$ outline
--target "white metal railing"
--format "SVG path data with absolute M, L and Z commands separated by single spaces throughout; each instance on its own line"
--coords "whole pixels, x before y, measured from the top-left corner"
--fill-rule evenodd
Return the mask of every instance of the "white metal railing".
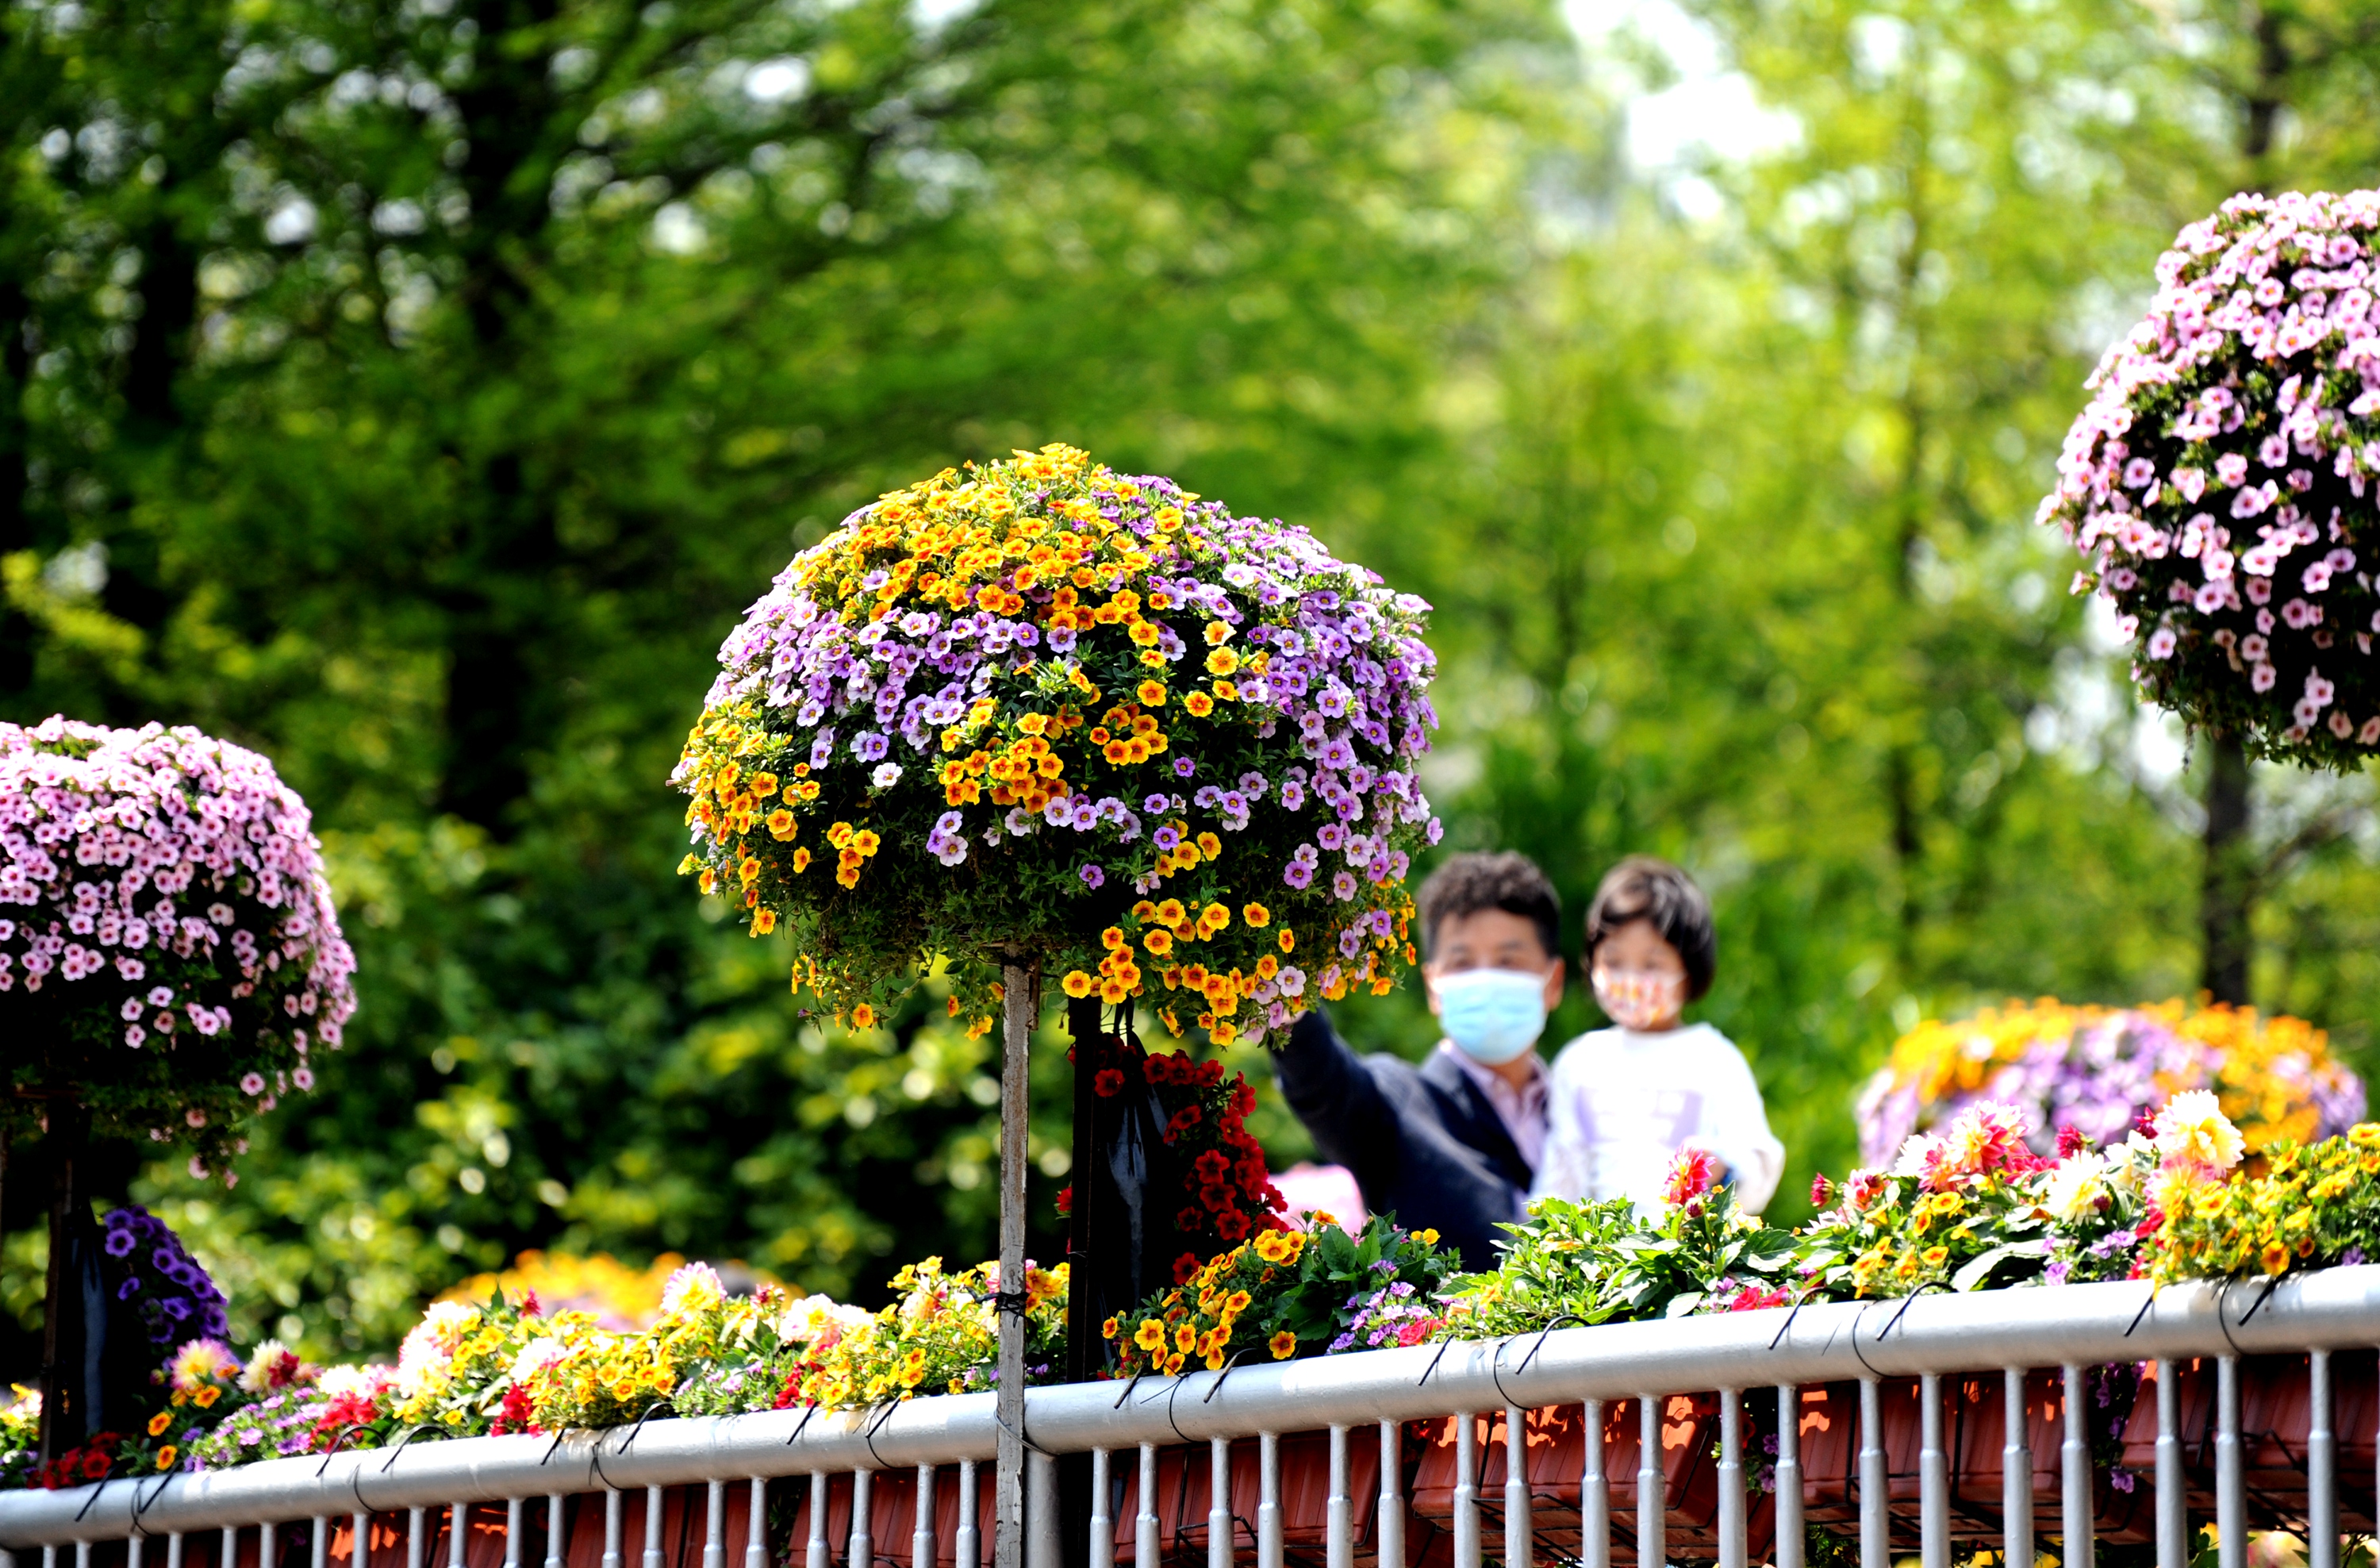
M 1504 1568 L 1534 1562 L 1524 1413 L 1584 1405 L 1580 1564 L 1610 1568 L 1614 1557 L 1600 1420 L 1608 1401 L 1641 1402 L 1635 1560 L 1649 1568 L 1667 1560 L 1659 1400 L 1678 1392 L 1719 1394 L 1718 1565 L 1746 1568 L 1745 1398 L 1778 1400 L 1775 1568 L 1803 1568 L 1799 1390 L 1814 1384 L 1858 1384 L 1856 1498 L 1861 1568 L 1889 1568 L 1891 1520 L 1878 1396 L 1883 1379 L 1921 1379 L 1920 1530 L 1924 1568 L 1949 1568 L 1950 1534 L 1940 1378 L 2004 1372 L 2008 1408 L 2000 1526 L 2009 1562 L 2034 1562 L 2034 1463 L 2022 1417 L 2026 1369 L 2062 1367 L 2066 1396 L 2058 1484 L 2069 1568 L 2090 1558 L 2094 1507 L 2082 1379 L 2101 1363 L 2156 1363 L 2155 1536 L 2159 1568 L 2189 1568 L 2191 1544 L 2174 1366 L 2212 1357 L 2219 1373 L 2214 1446 L 2221 1568 L 2244 1568 L 2246 1525 L 2238 1357 L 2271 1352 L 2309 1355 L 2312 1410 L 2304 1460 L 2309 1568 L 2338 1568 L 2337 1438 L 2331 1428 L 2331 1354 L 2380 1346 L 2380 1266 L 2320 1270 L 2274 1286 L 2097 1284 L 1756 1311 L 1196 1372 L 1184 1378 L 1036 1389 L 1026 1401 L 1028 1562 L 1058 1568 L 1055 1455 L 1088 1452 L 1092 1467 L 1089 1563 L 1113 1568 L 1118 1454 L 1137 1456 L 1135 1568 L 1159 1568 L 1161 1547 L 1155 1501 L 1160 1449 L 1208 1444 L 1208 1568 L 1231 1568 L 1235 1550 L 1231 1444 L 1253 1437 L 1261 1453 L 1253 1531 L 1258 1568 L 1282 1568 L 1280 1436 L 1329 1429 L 1328 1568 L 1354 1568 L 1356 1532 L 1348 1477 L 1356 1429 L 1378 1429 L 1382 1459 L 1372 1543 L 1381 1568 L 1406 1568 L 1399 1431 L 1406 1420 L 1502 1413 L 1508 1458 L 1500 1531 L 1484 1529 L 1475 1422 L 1459 1420 L 1451 1528 L 1454 1568 L 1479 1568 L 1490 1534 L 1500 1534 Z M 60 1567 L 63 1550 L 91 1568 L 95 1546 L 123 1541 L 127 1568 L 182 1568 L 187 1539 L 221 1532 L 216 1568 L 277 1565 L 276 1530 L 307 1524 L 312 1568 L 324 1568 L 334 1519 L 368 1542 L 370 1515 L 407 1511 L 406 1568 L 424 1568 L 443 1510 L 451 1568 L 465 1568 L 466 1522 L 475 1505 L 504 1505 L 504 1568 L 523 1568 L 528 1509 L 544 1509 L 545 1568 L 563 1568 L 564 1500 L 587 1493 L 604 1500 L 603 1568 L 626 1564 L 624 1498 L 645 1489 L 642 1568 L 662 1568 L 662 1489 L 705 1486 L 703 1568 L 728 1568 L 731 1488 L 747 1489 L 742 1568 L 769 1568 L 765 1504 L 771 1481 L 808 1482 L 804 1568 L 869 1568 L 897 1545 L 870 1539 L 870 1477 L 914 1469 L 917 1484 L 909 1568 L 937 1568 L 937 1477 L 956 1468 L 955 1568 L 979 1568 L 976 1491 L 1000 1437 L 992 1395 L 931 1397 L 867 1412 L 783 1411 L 719 1418 L 655 1421 L 631 1431 L 445 1440 L 65 1490 L 0 1493 L 0 1568 Z M 849 1527 L 831 1540 L 830 1485 L 850 1475 Z

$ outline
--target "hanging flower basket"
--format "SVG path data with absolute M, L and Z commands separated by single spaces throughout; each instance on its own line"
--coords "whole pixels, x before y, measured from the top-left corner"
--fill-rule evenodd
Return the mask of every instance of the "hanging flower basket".
M 236 1150 L 238 1122 L 292 1090 L 311 1088 L 314 1048 L 336 1049 L 353 1003 L 353 954 L 342 937 L 305 805 L 261 756 L 184 727 L 118 730 L 53 718 L 33 728 L 0 723 L 0 1027 L 13 1042 L 1 1068 L 18 1098 L 0 1099 L 0 1115 L 29 1131 L 43 1097 L 69 1096 L 91 1112 L 94 1132 L 191 1145 L 199 1172 L 223 1166 Z
M 2144 319 L 2104 358 L 2089 383 L 2095 395 L 2070 430 L 2041 521 L 2057 525 L 2085 559 L 2074 587 L 2105 597 L 2133 648 L 2132 675 L 2146 695 L 2197 727 L 2237 735 L 2254 753 L 2346 772 L 2380 748 L 2380 675 L 2372 654 L 2380 612 L 2373 577 L 2380 539 L 2371 490 L 2380 459 L 2380 315 L 2374 312 L 2374 227 L 2380 223 L 2380 191 L 2234 196 L 2214 216 L 2184 228 L 2156 266 L 2158 290 Z
M 783 922 L 795 935 L 796 980 L 864 1026 L 938 960 L 954 966 L 953 1015 L 989 1029 L 1002 958 L 1038 961 L 1073 998 L 1153 996 L 1170 1030 L 1198 1024 L 1221 1043 L 1279 1027 L 1312 1002 L 1366 983 L 1381 991 L 1415 957 L 1404 876 L 1413 854 L 1440 832 L 1415 777 L 1435 718 L 1426 693 L 1435 659 L 1420 638 L 1426 604 L 1332 557 L 1303 529 L 1232 515 L 1161 478 L 1123 476 L 1062 445 L 929 479 L 864 507 L 789 566 L 722 648 L 722 669 L 675 772 L 696 847 L 681 867 L 762 936 Z

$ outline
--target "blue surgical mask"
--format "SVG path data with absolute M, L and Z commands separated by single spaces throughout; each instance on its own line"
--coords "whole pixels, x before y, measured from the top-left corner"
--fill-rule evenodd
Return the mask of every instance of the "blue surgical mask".
M 1485 967 L 1439 976 L 1434 982 L 1445 1036 L 1472 1059 L 1490 1066 L 1511 1062 L 1531 1049 L 1543 1031 L 1547 1015 L 1544 994 L 1547 980 L 1543 974 Z

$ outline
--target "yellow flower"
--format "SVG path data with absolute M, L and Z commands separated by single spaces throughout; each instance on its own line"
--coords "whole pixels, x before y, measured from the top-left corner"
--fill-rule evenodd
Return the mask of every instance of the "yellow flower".
M 178 1448 L 171 1443 L 161 1448 L 155 1458 L 154 1465 L 156 1470 L 161 1472 L 170 1469 L 175 1464 L 178 1456 Z
M 1275 1333 L 1269 1342 L 1269 1348 L 1274 1359 L 1287 1359 L 1294 1354 L 1297 1343 L 1295 1335 L 1287 1329 Z
M 1249 1292 L 1239 1290 L 1232 1293 L 1225 1300 L 1224 1310 L 1234 1317 L 1246 1311 L 1253 1301 Z
M 1062 982 L 1062 990 L 1069 998 L 1081 999 L 1088 996 L 1096 983 L 1091 976 L 1084 971 L 1077 969 L 1068 973 Z
M 153 1438 L 162 1435 L 171 1424 L 172 1418 L 169 1412 L 160 1411 L 150 1421 L 147 1426 L 148 1435 Z
M 1173 1337 L 1176 1350 L 1185 1356 L 1196 1348 L 1198 1342 L 1198 1336 L 1192 1324 L 1185 1322 L 1177 1326 Z
M 1136 688 L 1135 695 L 1142 705 L 1152 708 L 1162 706 L 1166 699 L 1166 689 L 1160 682 L 1153 680 L 1143 680 Z
M 1105 1319 L 1101 1327 L 1102 1339 L 1114 1339 L 1118 1336 L 1120 1320 L 1118 1317 L 1111 1316 Z

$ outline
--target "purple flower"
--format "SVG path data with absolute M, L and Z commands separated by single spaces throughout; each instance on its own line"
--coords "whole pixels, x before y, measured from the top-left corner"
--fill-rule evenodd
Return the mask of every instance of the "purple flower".
M 1081 881 L 1089 888 L 1096 889 L 1103 885 L 1107 876 L 1102 868 L 1096 864 L 1085 863 L 1077 873 Z
M 1172 768 L 1178 777 L 1187 779 L 1194 775 L 1196 770 L 1196 760 L 1188 757 L 1183 757 L 1173 760 Z

